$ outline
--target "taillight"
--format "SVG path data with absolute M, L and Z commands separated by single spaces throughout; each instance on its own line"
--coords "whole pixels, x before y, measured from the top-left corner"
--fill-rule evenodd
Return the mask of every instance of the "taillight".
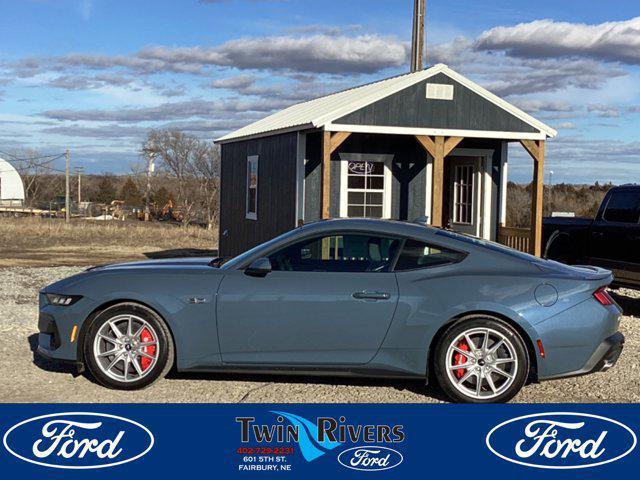
M 598 302 L 602 305 L 605 306 L 609 306 L 614 304 L 614 300 L 613 299 L 606 290 L 605 286 L 601 287 L 593 293 L 593 295 Z

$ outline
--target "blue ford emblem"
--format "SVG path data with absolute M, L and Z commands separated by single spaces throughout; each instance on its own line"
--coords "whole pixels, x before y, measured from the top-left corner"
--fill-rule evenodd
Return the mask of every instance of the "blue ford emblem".
M 374 446 L 361 446 L 345 450 L 338 455 L 338 462 L 345 467 L 350 469 L 364 471 L 374 471 L 387 470 L 396 467 L 402 463 L 403 459 L 403 455 L 395 450 L 386 447 Z
M 493 454 L 507 461 L 529 467 L 549 469 L 576 469 L 594 467 L 617 461 L 628 455 L 636 448 L 637 436 L 629 427 L 618 421 L 597 415 L 563 412 L 527 415 L 506 421 L 493 428 L 486 437 L 486 445 Z
M 8 452 L 21 460 L 46 467 L 69 469 L 92 469 L 110 467 L 133 461 L 141 457 L 150 451 L 154 443 L 154 437 L 149 429 L 137 422 L 121 417 L 105 414 L 80 412 L 44 415 L 25 420 L 13 426 L 4 434 L 3 443 Z

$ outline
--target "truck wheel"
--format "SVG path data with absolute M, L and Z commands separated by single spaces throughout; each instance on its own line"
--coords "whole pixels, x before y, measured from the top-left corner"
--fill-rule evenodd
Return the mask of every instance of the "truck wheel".
M 575 263 L 574 253 L 572 251 L 569 239 L 566 234 L 564 234 L 557 231 L 552 234 L 545 249 L 545 258 L 567 264 Z

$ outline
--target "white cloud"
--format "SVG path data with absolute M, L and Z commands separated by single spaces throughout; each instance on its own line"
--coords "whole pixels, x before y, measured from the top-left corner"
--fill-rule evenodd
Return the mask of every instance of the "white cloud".
M 509 27 L 502 26 L 490 29 L 479 36 L 475 44 L 476 49 L 483 50 L 504 51 L 513 56 L 529 58 L 536 58 L 570 56 L 590 58 L 600 60 L 640 65 L 640 16 L 626 21 L 609 22 L 593 25 L 553 21 L 548 19 L 524 23 Z

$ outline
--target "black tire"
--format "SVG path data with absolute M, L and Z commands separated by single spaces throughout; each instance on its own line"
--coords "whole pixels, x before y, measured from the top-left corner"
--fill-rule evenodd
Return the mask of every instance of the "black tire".
M 151 309 L 135 303 L 122 303 L 110 307 L 98 313 L 92 320 L 84 337 L 83 348 L 85 362 L 89 372 L 98 383 L 109 388 L 123 390 L 137 390 L 145 388 L 165 377 L 174 364 L 174 346 L 171 334 L 163 319 Z M 102 326 L 110 320 L 121 315 L 133 315 L 143 319 L 151 325 L 157 334 L 157 359 L 148 372 L 145 371 L 144 377 L 134 381 L 125 382 L 114 379 L 105 374 L 98 364 L 98 360 L 94 353 L 94 341 Z
M 488 316 L 480 315 L 472 315 L 459 320 L 450 326 L 445 332 L 436 346 L 435 353 L 433 357 L 433 369 L 436 380 L 447 397 L 452 401 L 458 403 L 500 403 L 507 402 L 516 396 L 525 384 L 529 374 L 530 360 L 527 349 L 521 336 L 505 321 Z M 465 332 L 478 330 L 476 329 L 490 329 L 504 336 L 509 342 L 517 362 L 513 367 L 504 367 L 513 369 L 512 373 L 513 380 L 506 379 L 500 380 L 502 376 L 497 374 L 494 370 L 487 370 L 493 381 L 497 379 L 498 382 L 504 381 L 504 390 L 498 395 L 488 398 L 478 398 L 467 395 L 461 391 L 456 386 L 448 371 L 449 363 L 448 354 L 450 346 Z M 483 392 L 487 389 L 487 395 L 491 395 L 487 380 L 480 381 L 480 387 Z M 468 358 L 466 362 L 477 362 Z M 475 367 L 472 367 L 468 370 L 461 370 L 467 372 Z M 475 377 L 476 386 L 478 377 Z M 480 341 L 472 338 L 474 342 Z M 475 379 L 471 377 L 469 382 Z M 485 367 L 489 369 L 493 367 Z

